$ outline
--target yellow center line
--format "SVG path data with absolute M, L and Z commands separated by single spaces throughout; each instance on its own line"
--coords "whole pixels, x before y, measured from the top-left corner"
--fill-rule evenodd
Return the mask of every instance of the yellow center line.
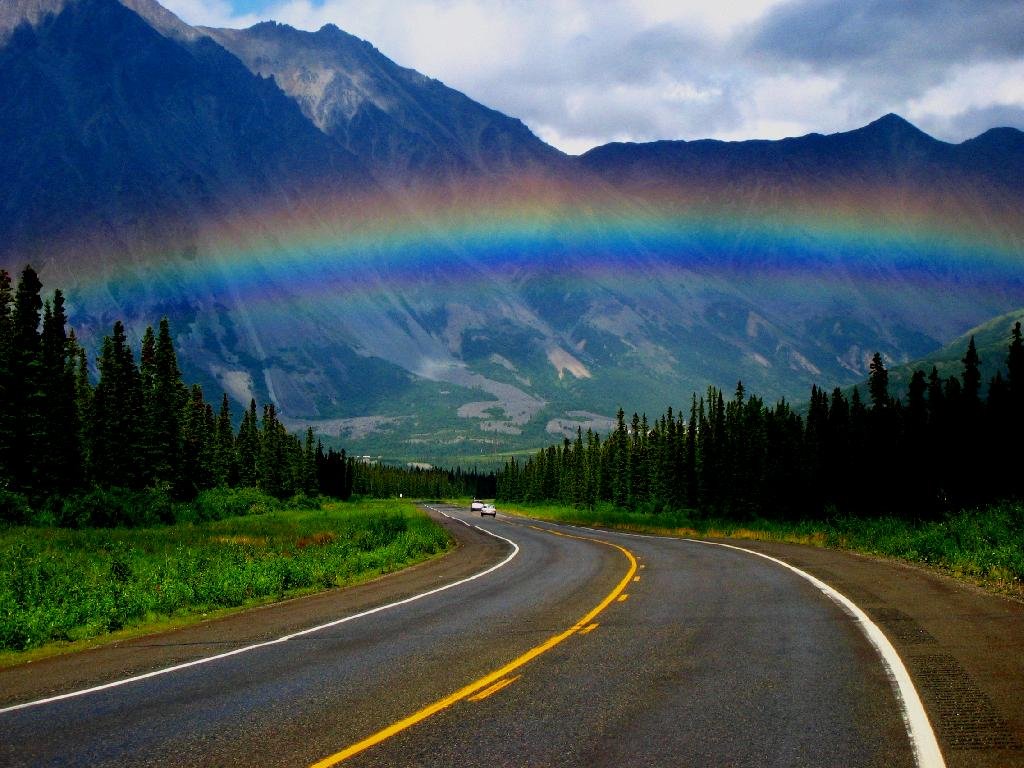
M 564 533 L 534 526 L 528 526 L 537 530 L 568 538 L 594 542 L 615 548 L 623 553 L 629 562 L 629 568 L 625 576 L 606 597 L 571 627 L 529 650 L 502 667 L 489 673 L 449 695 L 390 725 L 354 744 L 313 764 L 310 768 L 329 768 L 376 745 L 490 686 L 586 627 L 620 595 L 635 575 L 638 565 L 635 557 L 629 550 L 617 544 L 599 539 Z
M 618 602 L 622 602 L 626 601 L 629 597 L 629 594 L 622 594 L 617 598 Z
M 578 634 L 583 635 L 587 634 L 598 628 L 599 624 L 597 623 L 593 623 L 580 630 Z
M 500 680 L 482 691 L 471 696 L 466 700 L 474 702 L 482 700 L 496 693 L 520 679 L 521 675 L 516 675 L 515 677 L 507 678 Z

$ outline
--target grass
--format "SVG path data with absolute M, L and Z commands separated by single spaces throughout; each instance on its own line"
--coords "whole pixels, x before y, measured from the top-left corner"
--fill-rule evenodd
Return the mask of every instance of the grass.
M 700 518 L 688 512 L 641 513 L 605 505 L 589 510 L 551 504 L 520 504 L 500 506 L 502 512 L 518 513 L 557 522 L 663 535 L 776 541 L 847 550 L 903 560 L 935 568 L 955 577 L 998 593 L 1024 600 L 1024 503 L 1005 503 L 951 514 L 942 520 L 917 522 L 892 517 L 866 518 L 845 517 L 826 521 L 783 522 L 759 520 L 736 522 Z
M 44 648 L 49 651 L 116 633 L 119 637 L 200 620 L 204 615 L 364 581 L 426 559 L 449 548 L 448 534 L 407 501 L 364 501 L 330 504 L 319 510 L 269 512 L 200 523 L 133 529 L 70 529 L 18 527 L 0 530 L 0 665 L 25 660 L 25 650 Z

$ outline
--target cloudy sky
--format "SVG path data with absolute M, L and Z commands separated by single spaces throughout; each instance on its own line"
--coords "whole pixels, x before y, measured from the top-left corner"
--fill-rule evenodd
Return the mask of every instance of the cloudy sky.
M 938 138 L 957 142 L 1000 124 L 1024 128 L 1024 2 L 1017 0 L 606 0 L 401 0 L 160 0 L 188 23 L 240 27 L 271 18 L 310 31 L 330 22 L 370 42 L 395 61 L 439 79 L 487 105 L 522 119 L 543 139 L 574 154 L 608 141 L 671 138 L 769 138 L 853 129 L 889 112 L 899 113 Z

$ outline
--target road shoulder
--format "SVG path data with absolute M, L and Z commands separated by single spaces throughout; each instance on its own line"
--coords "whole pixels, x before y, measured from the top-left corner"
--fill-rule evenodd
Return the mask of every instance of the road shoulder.
M 773 556 L 818 577 L 860 606 L 888 637 L 909 670 L 924 703 L 950 768 L 1007 768 L 1024 765 L 1024 604 L 991 594 L 954 579 L 907 563 L 847 552 L 776 542 L 723 539 L 718 541 Z

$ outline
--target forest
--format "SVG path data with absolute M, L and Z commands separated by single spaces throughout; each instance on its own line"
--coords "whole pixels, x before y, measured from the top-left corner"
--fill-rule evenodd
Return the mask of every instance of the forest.
M 44 300 L 39 275 L 28 265 L 15 286 L 10 273 L 0 270 L 0 522 L 15 524 L 53 524 L 69 527 L 138 525 L 173 522 L 180 517 L 221 518 L 250 503 L 253 494 L 208 493 L 217 489 L 256 489 L 270 500 L 306 499 L 322 495 L 344 500 L 354 496 L 456 497 L 493 487 L 493 476 L 458 470 L 409 468 L 359 461 L 340 450 L 325 447 L 310 428 L 301 436 L 288 433 L 271 403 L 259 410 L 252 399 L 236 430 L 230 400 L 224 393 L 216 410 L 199 385 L 185 385 L 167 318 L 145 330 L 137 359 L 122 322 L 116 321 L 92 367 L 85 348 L 68 328 L 65 297 L 59 289 Z
M 620 408 L 615 431 L 604 438 L 590 431 L 539 451 L 522 464 L 511 458 L 497 476 L 497 497 L 506 502 L 553 502 L 593 509 L 599 502 L 638 512 L 689 511 L 691 518 L 801 520 L 842 515 L 926 520 L 995 501 L 1020 498 L 1024 487 L 1019 438 L 1024 432 L 1024 345 L 1019 321 L 1010 331 L 1004 369 L 983 383 L 973 336 L 964 353 L 961 376 L 941 377 L 936 369 L 915 371 L 905 392 L 891 393 L 885 361 L 876 352 L 870 364 L 866 402 L 857 386 L 849 392 L 812 387 L 807 407 L 798 409 L 783 399 L 771 406 L 739 384 L 731 395 L 711 386 L 702 396 L 693 395 L 687 413 L 670 408 L 655 420 L 634 413 L 629 423 Z

